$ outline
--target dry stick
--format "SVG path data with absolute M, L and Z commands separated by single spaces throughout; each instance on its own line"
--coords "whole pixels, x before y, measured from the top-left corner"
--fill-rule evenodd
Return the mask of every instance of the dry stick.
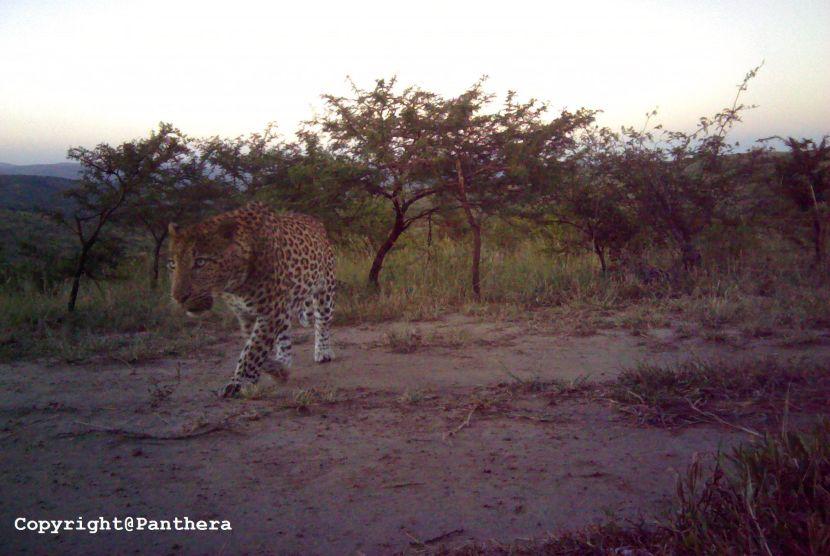
M 555 418 L 547 416 L 535 416 L 533 415 L 515 412 L 502 414 L 506 417 L 518 419 L 525 419 L 537 422 L 554 422 L 557 420 Z
M 417 538 L 406 530 L 405 528 L 403 531 L 412 541 L 410 544 L 418 546 L 426 546 L 424 542 Z
M 149 433 L 138 431 L 131 431 L 119 428 L 99 427 L 93 424 L 77 421 L 75 423 L 88 426 L 88 430 L 77 432 L 60 433 L 56 437 L 72 437 L 95 433 L 101 433 L 112 434 L 133 439 L 172 440 L 178 440 L 194 438 L 222 430 L 231 430 L 227 422 L 231 419 L 226 419 L 218 423 L 215 423 L 200 429 L 185 433 L 166 435 L 156 435 Z
M 782 420 L 781 431 L 782 435 L 786 433 L 788 429 L 789 421 L 790 390 L 791 383 L 788 383 L 785 397 L 784 404 Z
M 747 511 L 756 527 L 762 543 L 765 549 L 768 556 L 774 556 L 769 546 L 765 536 L 762 528 L 757 519 L 750 500 L 746 497 L 745 503 Z
M 691 408 L 700 414 L 715 420 L 722 424 L 742 431 L 748 433 L 757 437 L 763 437 L 760 433 L 752 429 L 731 423 L 723 419 L 715 414 L 710 412 L 704 411 L 695 406 L 691 401 L 687 400 Z
M 452 436 L 459 432 L 465 427 L 469 426 L 473 413 L 480 407 L 477 403 L 470 411 L 465 420 L 459 426 L 452 430 L 444 433 L 443 438 L 444 441 L 448 440 Z
M 418 486 L 426 484 L 422 482 L 402 482 L 404 483 L 386 484 L 381 486 L 381 488 L 402 488 L 412 486 Z
M 456 534 L 464 533 L 464 528 L 458 528 L 453 530 L 452 530 L 427 540 L 423 541 L 424 544 L 430 544 L 447 538 Z
M 404 533 L 412 540 L 411 545 L 425 547 L 429 544 L 445 539 L 456 534 L 464 533 L 464 528 L 458 528 L 453 530 L 446 532 L 426 540 L 421 540 L 416 537 L 408 531 L 404 529 Z
M 629 389 L 626 389 L 626 392 L 637 398 L 642 404 L 646 404 L 646 402 L 644 398 L 635 392 Z

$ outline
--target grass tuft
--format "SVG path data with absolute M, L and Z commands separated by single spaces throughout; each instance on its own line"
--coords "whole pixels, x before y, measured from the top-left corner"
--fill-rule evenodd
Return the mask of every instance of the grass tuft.
M 613 523 L 598 525 L 537 540 L 523 541 L 508 545 L 496 544 L 470 544 L 454 549 L 440 548 L 436 554 L 462 556 L 541 555 L 597 556 L 611 554 L 667 556 L 672 555 L 732 554 L 807 555 L 830 554 L 830 420 L 825 420 L 806 432 L 787 432 L 765 436 L 757 442 L 737 447 L 730 454 L 720 455 L 712 466 L 698 458 L 694 460 L 683 477 L 678 479 L 674 513 L 650 528 L 640 524 L 624 526 Z
M 423 345 L 423 336 L 418 330 L 410 326 L 393 326 L 386 334 L 386 341 L 391 351 L 398 353 L 402 353 L 406 354 L 414 352 Z
M 726 362 L 691 360 L 669 367 L 646 364 L 624 370 L 610 386 L 609 398 L 621 410 L 631 415 L 641 424 L 665 426 L 677 426 L 716 420 L 779 415 L 787 403 L 793 410 L 828 409 L 827 402 L 830 397 L 830 368 L 804 360 L 783 362 L 769 358 L 749 361 Z

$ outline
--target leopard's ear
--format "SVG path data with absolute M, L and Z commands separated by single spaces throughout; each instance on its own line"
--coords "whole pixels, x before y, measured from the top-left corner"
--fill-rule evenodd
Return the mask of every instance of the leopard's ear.
M 227 240 L 232 240 L 235 236 L 237 231 L 238 225 L 236 221 L 232 220 L 225 220 L 220 223 L 217 230 L 218 235 L 223 238 Z
M 180 225 L 174 222 L 170 222 L 168 225 L 168 231 L 170 236 L 176 236 L 180 230 Z

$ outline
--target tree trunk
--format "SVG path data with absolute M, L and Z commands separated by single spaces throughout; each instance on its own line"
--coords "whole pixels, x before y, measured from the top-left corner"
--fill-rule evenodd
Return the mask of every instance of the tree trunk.
M 466 183 L 462 168 L 460 159 L 456 159 L 456 166 L 458 197 L 461 203 L 470 226 L 473 232 L 473 249 L 471 267 L 471 284 L 475 300 L 479 302 L 481 298 L 480 275 L 481 241 L 481 226 L 474 213 L 466 195 Z
M 75 309 L 80 282 L 80 280 L 86 270 L 85 268 L 89 252 L 98 239 L 101 229 L 113 211 L 110 211 L 99 216 L 96 226 L 89 238 L 84 239 L 83 227 L 80 220 L 76 217 L 76 225 L 77 233 L 81 246 L 81 251 L 73 280 L 73 284 L 68 305 L 68 312 L 72 313 Z
M 821 266 L 823 259 L 824 246 L 822 225 L 820 217 L 818 213 L 814 211 L 813 220 L 814 244 L 814 250 L 815 264 L 818 269 Z
M 476 300 L 480 301 L 481 297 L 480 272 L 481 246 L 482 246 L 481 237 L 481 226 L 471 220 L 470 224 L 473 230 L 473 249 L 471 269 L 471 277 L 473 293 Z
M 594 250 L 598 258 L 601 265 L 601 271 L 603 275 L 607 274 L 607 265 L 604 248 L 600 245 L 598 241 L 594 237 L 593 244 Z
M 823 244 L 823 232 L 819 205 L 815 191 L 816 191 L 815 185 L 811 182 L 808 182 L 813 208 L 814 249 L 815 263 L 816 268 L 820 268 L 823 258 L 824 245 Z
M 685 229 L 682 229 L 680 234 L 681 242 L 681 261 L 684 271 L 690 271 L 700 266 L 702 262 L 702 256 L 700 252 L 693 243 L 693 235 Z
M 379 289 L 379 276 L 386 256 L 392 248 L 397 240 L 406 228 L 404 221 L 403 216 L 400 212 L 396 212 L 396 216 L 394 224 L 386 240 L 381 246 L 376 254 L 371 267 L 368 279 L 368 284 L 375 289 Z
M 73 312 L 75 308 L 79 290 L 80 280 L 85 271 L 85 266 L 87 257 L 91 244 L 85 243 L 82 247 L 81 253 L 79 257 L 78 262 L 74 276 L 73 283 L 68 304 L 68 312 Z
M 154 238 L 155 245 L 154 246 L 152 270 L 151 271 L 151 288 L 156 289 L 158 284 L 159 272 L 159 267 L 160 253 L 167 234 L 165 233 L 158 238 Z
M 432 214 L 429 214 L 428 219 L 428 225 L 427 248 L 427 262 L 431 262 L 432 246 L 432 238 L 433 234 L 432 225 Z

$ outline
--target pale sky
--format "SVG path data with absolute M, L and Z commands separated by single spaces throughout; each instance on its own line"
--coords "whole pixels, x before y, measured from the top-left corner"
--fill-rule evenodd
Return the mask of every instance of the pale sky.
M 282 2 L 151 0 L 0 0 L 0 161 L 19 164 L 63 161 L 68 146 L 92 146 L 103 141 L 115 143 L 144 135 L 160 121 L 168 121 L 194 136 L 247 134 L 275 121 L 286 136 L 322 106 L 321 93 L 346 93 L 346 76 L 370 88 L 374 79 L 397 74 L 401 84 L 414 84 L 447 95 L 457 94 L 485 73 L 491 90 L 500 94 L 515 88 L 521 95 L 549 101 L 553 109 L 587 107 L 605 110 L 600 120 L 604 125 L 641 124 L 646 111 L 659 106 L 661 123 L 680 129 L 691 129 L 700 115 L 711 114 L 729 104 L 744 73 L 765 59 L 765 65 L 744 99 L 758 105 L 733 136 L 741 141 L 775 134 L 817 137 L 830 131 L 830 1 L 687 1 L 636 2 L 418 1 L 313 0 Z

